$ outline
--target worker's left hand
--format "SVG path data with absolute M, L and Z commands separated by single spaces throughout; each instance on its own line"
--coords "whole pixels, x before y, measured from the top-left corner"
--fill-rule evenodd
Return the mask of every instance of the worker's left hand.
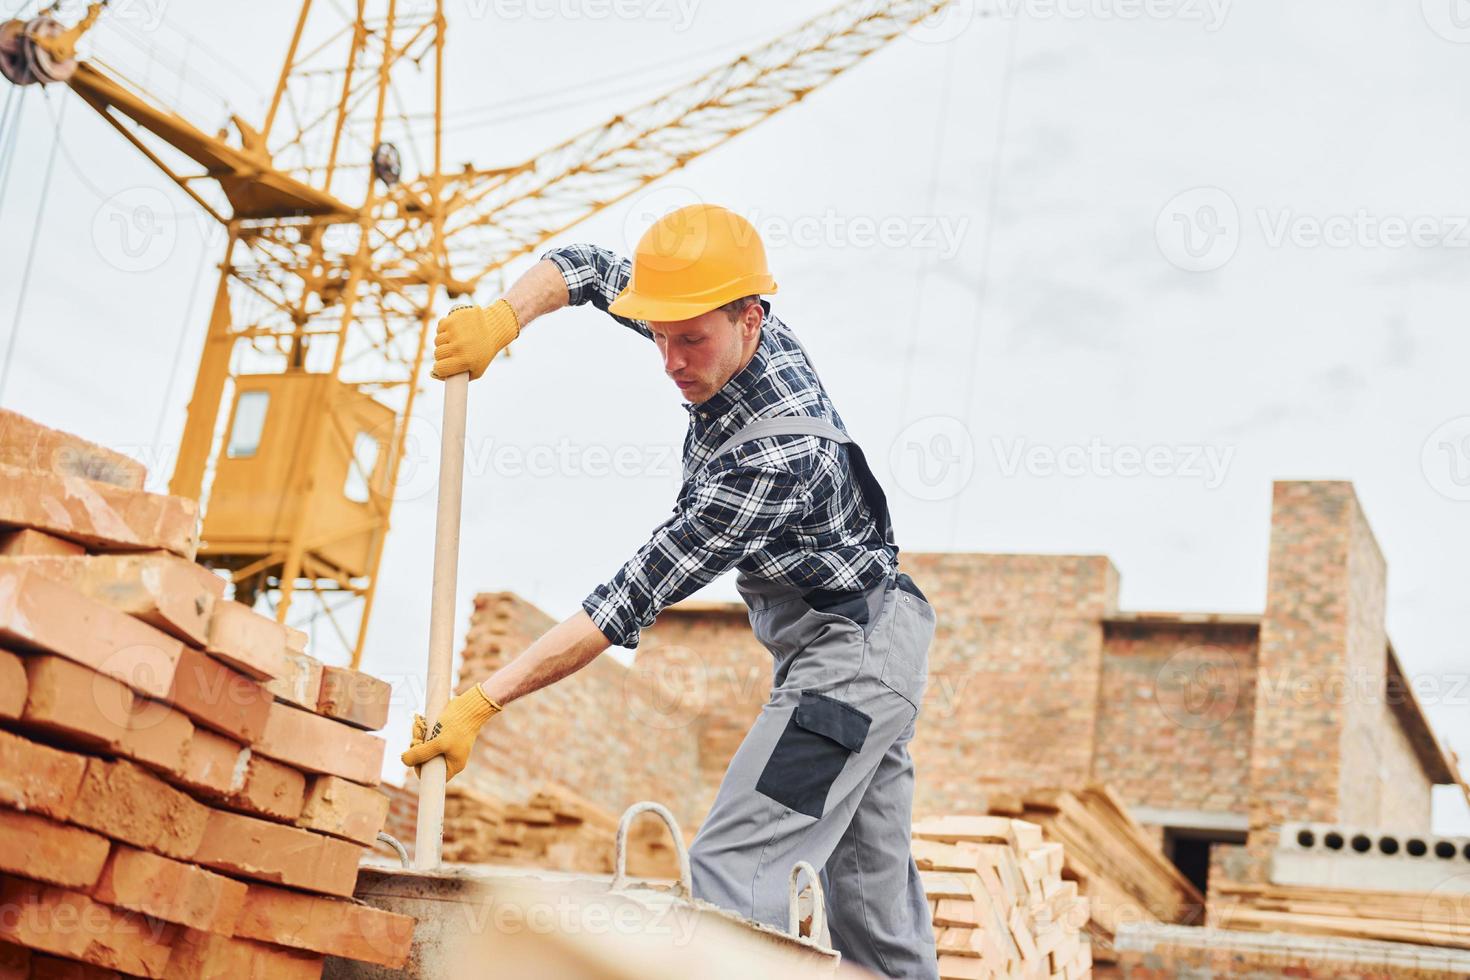
M 447 769 L 447 779 L 451 779 L 464 769 L 479 731 L 488 720 L 504 709 L 485 694 L 477 683 L 468 690 L 452 699 L 444 708 L 430 738 L 426 739 L 426 723 L 422 715 L 415 715 L 411 747 L 400 756 L 403 764 L 414 767 L 417 775 L 422 764 L 435 756 L 444 755 Z
M 488 307 L 465 307 L 453 310 L 439 321 L 435 337 L 434 365 L 431 373 L 434 378 L 444 380 L 457 374 L 469 373 L 471 380 L 478 379 L 485 371 L 491 360 L 518 336 L 520 326 L 516 313 L 508 301 L 502 298 Z

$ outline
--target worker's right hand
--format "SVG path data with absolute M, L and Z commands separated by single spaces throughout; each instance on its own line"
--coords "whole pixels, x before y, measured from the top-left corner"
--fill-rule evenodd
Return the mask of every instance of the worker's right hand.
M 431 374 L 440 381 L 462 373 L 469 373 L 471 380 L 478 379 L 485 371 L 491 360 L 518 336 L 520 326 L 515 311 L 504 298 L 487 307 L 465 307 L 453 310 L 439 321 L 435 337 L 434 365 Z
M 400 757 L 404 765 L 413 766 L 418 774 L 423 763 L 436 756 L 444 755 L 447 769 L 447 779 L 451 779 L 464 769 L 479 731 L 488 720 L 503 709 L 499 704 L 484 694 L 478 683 L 468 690 L 450 700 L 441 713 L 430 738 L 426 739 L 426 724 L 422 715 L 415 715 L 412 744 Z

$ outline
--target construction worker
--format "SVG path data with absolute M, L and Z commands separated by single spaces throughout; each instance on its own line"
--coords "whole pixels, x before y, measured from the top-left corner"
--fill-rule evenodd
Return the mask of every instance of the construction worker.
M 668 214 L 642 236 L 632 261 L 591 245 L 553 248 L 493 305 L 450 312 L 437 327 L 433 375 L 440 380 L 466 371 L 473 380 L 534 318 L 588 301 L 657 345 L 665 371 L 686 401 L 690 421 L 683 454 L 683 482 L 674 513 L 611 579 L 588 594 L 577 614 L 550 629 L 513 660 L 448 703 L 427 742 L 420 718 L 403 763 L 414 766 L 442 753 L 450 779 L 464 768 L 480 727 L 507 704 L 579 670 L 614 643 L 632 649 L 659 612 L 734 567 L 755 635 L 775 657 L 772 694 L 733 758 L 690 851 L 694 896 L 783 929 L 788 917 L 788 877 L 799 860 L 821 869 L 832 944 L 850 961 L 889 977 L 936 978 L 937 966 L 929 909 L 910 846 L 914 768 L 908 751 L 924 689 L 935 614 L 910 577 L 901 573 L 885 498 L 860 449 L 849 437 L 803 346 L 760 296 L 776 292 L 759 235 L 747 221 L 724 208 L 698 204 Z

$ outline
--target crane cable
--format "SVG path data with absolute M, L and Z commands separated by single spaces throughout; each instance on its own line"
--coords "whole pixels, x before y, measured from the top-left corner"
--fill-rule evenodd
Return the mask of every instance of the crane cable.
M 62 127 L 69 99 L 63 99 L 59 115 L 55 117 L 55 129 L 41 188 L 36 220 L 33 226 L 26 262 L 22 276 L 10 336 L 7 342 L 5 357 L 0 364 L 0 404 L 3 404 L 4 395 L 13 361 L 16 343 L 19 333 L 31 275 L 38 249 L 38 242 L 55 165 L 57 152 L 61 142 Z
M 20 125 L 29 89 L 12 87 L 6 102 L 4 115 L 0 117 L 0 213 L 3 213 L 3 206 L 16 147 L 19 141 Z

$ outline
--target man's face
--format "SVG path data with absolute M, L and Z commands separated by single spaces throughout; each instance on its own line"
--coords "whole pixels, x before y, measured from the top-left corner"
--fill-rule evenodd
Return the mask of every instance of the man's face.
M 649 321 L 648 325 L 663 358 L 664 372 L 675 382 L 686 401 L 696 404 L 706 401 L 722 388 L 748 361 L 747 349 L 759 332 L 760 318 L 755 312 L 760 307 L 748 307 L 739 320 L 732 322 L 727 312 L 717 309 L 683 321 Z

